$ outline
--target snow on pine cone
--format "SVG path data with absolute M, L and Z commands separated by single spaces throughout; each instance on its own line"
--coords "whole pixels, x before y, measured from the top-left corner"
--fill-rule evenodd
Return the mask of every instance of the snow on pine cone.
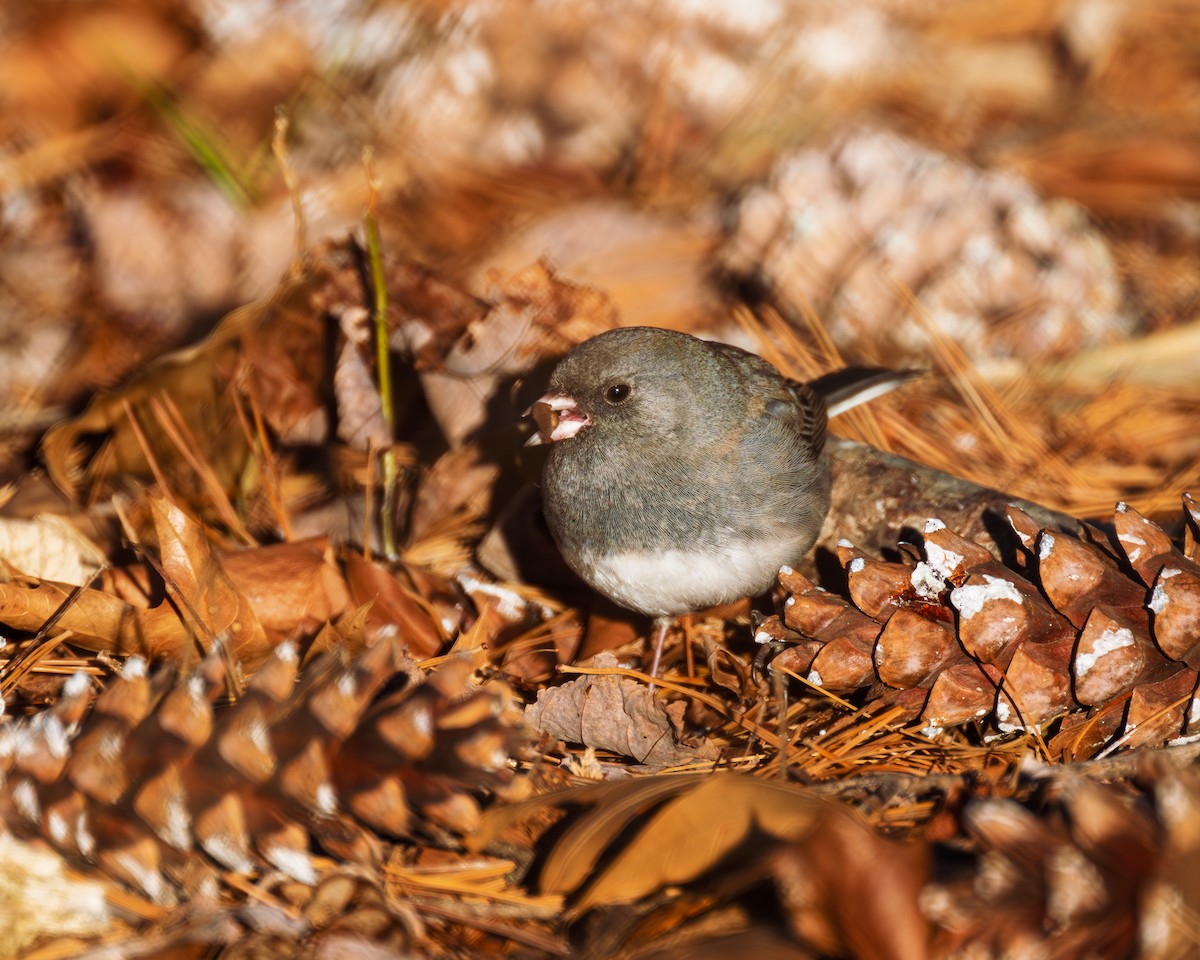
M 305 885 L 319 879 L 310 851 L 313 844 L 342 861 L 378 867 L 384 856 L 383 838 L 472 831 L 481 815 L 475 793 L 486 788 L 501 791 L 514 780 L 508 761 L 521 742 L 520 715 L 502 683 L 473 684 L 468 659 L 451 660 L 425 675 L 403 654 L 398 632 L 390 631 L 351 662 L 339 651 L 327 652 L 300 672 L 297 651 L 290 643 L 281 644 L 227 709 L 213 709 L 230 688 L 229 659 L 219 644 L 181 683 L 172 663 L 150 673 L 141 657 L 130 658 L 89 707 L 90 680 L 81 674 L 67 681 L 60 701 L 36 716 L 7 725 L 0 733 L 0 822 L 19 834 L 40 835 L 69 860 L 91 864 L 151 900 L 167 905 L 217 891 L 220 871 L 244 872 L 269 868 Z
M 931 733 L 970 721 L 985 723 L 992 734 L 1045 730 L 1056 718 L 1062 721 L 1050 745 L 1052 754 L 1084 759 L 1103 749 L 1155 744 L 1200 733 L 1200 696 L 1197 692 L 1200 645 L 1200 554 L 1194 534 L 1200 508 L 1187 496 L 1189 532 L 1184 551 L 1178 550 L 1161 528 L 1122 503 L 1114 514 L 1115 545 L 1100 531 L 1084 525 L 1080 536 L 1038 527 L 1028 515 L 1010 506 L 1007 517 L 1022 546 L 1011 567 L 998 562 L 986 548 L 955 534 L 934 518 L 926 523 L 923 561 L 887 562 L 871 558 L 844 540 L 838 547 L 852 603 L 817 587 L 798 573 L 786 570 L 779 579 L 787 595 L 782 621 L 772 617 L 760 627 L 759 636 L 792 644 L 776 662 L 835 693 L 871 687 L 870 695 L 901 705 Z

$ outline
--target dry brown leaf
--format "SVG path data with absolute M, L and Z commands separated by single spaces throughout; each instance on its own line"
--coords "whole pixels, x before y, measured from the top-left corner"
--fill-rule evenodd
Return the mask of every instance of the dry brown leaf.
M 394 575 L 378 564 L 353 553 L 348 553 L 344 560 L 346 579 L 352 603 L 356 606 L 370 605 L 365 617 L 364 634 L 368 643 L 383 629 L 398 629 L 400 637 L 414 659 L 425 659 L 437 654 L 444 640 L 440 627 L 426 607 L 419 603 L 414 593 L 403 586 Z
M 478 516 L 487 510 L 500 470 L 499 466 L 482 455 L 478 445 L 468 445 L 443 454 L 422 475 L 416 491 L 406 538 L 410 547 L 449 528 L 464 515 Z
M 487 813 L 480 831 L 468 841 L 472 849 L 486 848 L 523 820 L 542 818 L 556 808 L 585 807 L 575 820 L 549 834 L 553 844 L 538 877 L 541 892 L 573 896 L 570 912 L 574 917 L 594 909 L 643 900 L 656 892 L 705 880 L 726 894 L 753 887 L 767 872 L 775 877 L 794 937 L 823 955 L 851 955 L 888 960 L 927 957 L 930 929 L 916 903 L 927 878 L 927 850 L 884 839 L 855 815 L 796 786 L 723 772 L 703 778 L 655 776 L 563 790 Z
M 337 432 L 340 439 L 357 451 L 381 450 L 391 445 L 394 438 L 384 413 L 376 374 L 369 359 L 373 341 L 372 316 L 365 307 L 355 306 L 343 310 L 339 318 L 341 329 L 345 339 L 334 366 L 333 385 L 338 413 Z
M 839 807 L 823 811 L 818 828 L 788 844 L 772 858 L 771 867 L 793 936 L 825 955 L 852 956 L 861 960 L 919 960 L 930 956 L 931 926 L 921 910 L 920 899 L 929 876 L 929 849 L 887 840 L 855 816 Z
M 181 653 L 191 636 L 171 607 L 166 603 L 149 610 L 138 608 L 100 590 L 88 589 L 79 593 L 58 622 L 58 627 L 72 632 L 72 642 L 86 649 L 125 655 L 138 654 L 151 657 Z M 12 629 L 36 633 L 71 596 L 74 586 L 47 581 L 11 580 L 0 584 L 0 622 Z
M 721 751 L 707 737 L 689 741 L 679 738 L 678 733 L 686 707 L 682 701 L 665 703 L 655 697 L 645 685 L 624 677 L 609 675 L 583 676 L 539 692 L 538 701 L 526 709 L 526 720 L 531 726 L 556 738 L 633 758 L 638 764 L 650 768 L 660 768 L 695 762 L 717 761 Z M 617 666 L 616 657 L 602 653 L 594 659 L 595 667 L 601 670 Z
M 321 537 L 303 541 L 221 552 L 220 561 L 229 578 L 249 603 L 269 637 L 281 639 L 303 633 L 312 634 L 320 625 L 341 617 L 350 605 L 349 592 L 342 574 L 332 559 L 327 539 Z
M 239 417 L 238 405 L 260 414 L 280 445 L 325 442 L 328 438 L 331 399 L 326 314 L 337 305 L 344 313 L 361 302 L 361 291 L 344 278 L 353 271 L 346 245 L 324 248 L 304 277 L 282 281 L 269 298 L 241 306 L 224 317 L 210 336 L 199 343 L 159 358 L 120 389 L 95 395 L 82 414 L 51 429 L 44 438 L 42 449 L 51 478 L 62 490 L 75 493 L 82 484 L 122 484 L 132 477 L 164 484 L 169 492 L 193 505 L 209 504 L 229 527 L 238 528 L 230 500 L 253 452 Z
M 151 497 L 149 501 L 162 566 L 172 592 L 179 591 L 176 601 L 184 600 L 188 616 L 200 618 L 199 632 L 202 645 L 207 649 L 212 638 L 221 638 L 227 645 L 234 658 L 249 667 L 260 662 L 271 653 L 275 645 L 265 632 L 252 606 L 231 580 L 202 526 L 166 499 Z
M 690 882 L 719 865 L 734 848 L 747 841 L 758 831 L 774 838 L 796 840 L 818 829 L 836 808 L 819 800 L 808 798 L 795 788 L 735 775 L 720 774 L 707 777 L 664 803 L 598 874 L 591 871 L 579 879 L 591 879 L 574 908 L 581 912 L 605 903 L 631 902 L 665 886 Z M 593 844 L 594 829 L 581 830 L 557 844 L 543 872 L 543 889 L 552 892 L 570 892 L 563 881 L 579 876 L 577 867 L 565 868 L 567 864 L 596 864 L 602 851 Z M 619 821 L 622 812 L 600 807 L 593 816 L 598 820 Z
M 542 261 L 510 274 L 491 273 L 485 297 L 493 304 L 485 315 L 469 327 L 450 347 L 437 364 L 422 365 L 422 383 L 428 405 L 451 447 L 458 447 L 488 423 L 490 403 L 501 384 L 566 351 L 579 342 L 617 324 L 617 315 L 605 293 L 561 279 Z
M 237 337 L 261 317 L 265 304 L 250 304 L 232 312 L 209 338 L 199 344 L 161 358 L 119 391 L 96 394 L 82 414 L 49 430 L 41 446 L 50 476 L 63 491 L 72 492 L 84 481 L 134 476 L 150 480 L 152 475 L 139 439 L 128 418 L 131 409 L 160 463 L 169 466 L 181 460 L 150 411 L 150 400 L 162 394 L 169 395 L 178 409 L 188 411 L 194 434 L 207 438 L 221 437 L 223 446 L 204 451 L 207 460 L 219 473 L 232 478 L 236 462 L 241 460 L 241 434 L 225 394 L 227 383 L 217 372 L 229 370 L 237 355 Z M 103 438 L 95 451 L 89 450 L 94 435 Z
M 214 551 L 200 527 L 166 501 L 150 501 L 149 510 L 156 526 L 155 538 L 163 549 L 163 568 L 213 634 L 229 629 L 238 655 L 251 665 L 282 639 L 307 639 L 316 635 L 324 624 L 345 615 L 350 604 L 348 589 L 340 571 L 331 561 L 323 539 L 224 552 Z M 113 571 L 109 591 L 86 589 L 74 600 L 57 626 L 73 633 L 72 642 L 86 649 L 124 655 L 140 654 L 151 659 L 180 655 L 194 635 L 169 602 L 148 606 L 151 596 L 161 596 L 161 582 L 144 567 L 138 565 Z M 0 624 L 35 633 L 70 595 L 71 585 L 17 578 L 0 584 Z M 338 641 L 361 647 L 361 639 L 339 636 Z

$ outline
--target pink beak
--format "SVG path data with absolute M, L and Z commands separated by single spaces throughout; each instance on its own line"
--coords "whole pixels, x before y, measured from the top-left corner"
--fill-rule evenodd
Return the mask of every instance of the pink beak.
M 539 430 L 529 438 L 524 446 L 532 446 L 569 439 L 575 435 L 590 423 L 589 418 L 578 409 L 575 399 L 563 391 L 550 391 L 545 394 L 526 411 L 526 417 L 531 414 Z

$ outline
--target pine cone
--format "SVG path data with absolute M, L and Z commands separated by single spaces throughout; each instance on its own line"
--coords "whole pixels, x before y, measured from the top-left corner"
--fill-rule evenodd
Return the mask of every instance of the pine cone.
M 1078 537 L 1036 525 L 1029 516 L 1011 506 L 1007 516 L 1025 548 L 1025 576 L 997 562 L 985 547 L 956 535 L 937 520 L 928 520 L 924 534 L 925 561 L 885 562 L 867 556 L 845 541 L 838 545 L 852 603 L 825 592 L 794 571 L 783 571 L 780 583 L 788 595 L 781 621 L 769 619 L 759 629 L 760 639 L 798 639 L 779 665 L 807 673 L 807 680 L 837 693 L 872 687 L 870 696 L 884 696 L 886 689 L 924 692 L 904 699 L 930 732 L 977 720 L 993 735 L 1025 730 L 1047 731 L 1053 720 L 1063 719 L 1051 747 L 1053 753 L 1087 758 L 1101 749 L 1160 743 L 1198 732 L 1200 719 L 1195 693 L 1200 653 L 1200 564 L 1175 548 L 1163 530 L 1122 503 L 1115 513 L 1116 546 L 1089 527 Z M 1194 537 L 1187 549 L 1196 554 Z
M 514 781 L 508 760 L 520 743 L 519 713 L 502 683 L 473 684 L 471 662 L 454 658 L 425 676 L 404 654 L 396 631 L 385 631 L 375 645 L 350 664 L 338 651 L 323 655 L 299 677 L 295 647 L 281 644 L 227 710 L 213 706 L 233 685 L 225 650 L 219 645 L 180 683 L 169 665 L 150 675 L 141 658 L 131 658 L 88 710 L 89 682 L 81 675 L 68 681 L 59 702 L 34 718 L 9 725 L 0 734 L 0 767 L 4 780 L 0 819 L 16 832 L 39 835 L 70 860 L 94 865 L 155 903 L 170 904 L 219 891 L 219 872 L 273 869 L 303 886 L 318 883 L 318 870 L 309 851 L 314 842 L 339 860 L 379 867 L 385 854 L 383 838 L 460 834 L 474 829 L 480 816 L 477 791 L 502 790 Z
M 1095 344 L 1109 342 L 1132 326 L 1111 252 L 1080 206 L 1068 200 L 1040 198 L 1029 185 L 1008 174 L 976 168 L 889 132 L 867 131 L 845 136 L 829 147 L 803 149 L 780 158 L 768 184 L 748 190 L 735 211 L 737 225 L 723 253 L 726 269 L 740 281 L 750 280 L 770 290 L 786 316 L 812 310 L 823 319 L 838 347 L 876 350 L 871 362 L 921 362 L 929 349 L 920 325 L 906 322 L 915 304 L 932 325 L 977 362 L 996 357 L 1066 357 Z

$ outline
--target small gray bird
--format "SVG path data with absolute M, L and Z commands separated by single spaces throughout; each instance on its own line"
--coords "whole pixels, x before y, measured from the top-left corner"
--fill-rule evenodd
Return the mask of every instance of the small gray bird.
M 828 417 L 888 391 L 914 376 L 914 372 L 865 369 L 840 371 L 808 384 L 787 379 L 765 360 L 738 348 L 663 329 L 634 327 L 611 330 L 578 345 L 554 369 L 546 392 L 530 409 L 538 429 L 527 445 L 552 443 L 542 477 L 544 511 L 552 534 L 566 562 L 588 584 L 621 606 L 656 618 L 657 640 L 651 675 L 655 677 L 669 621 L 685 613 L 767 591 L 781 566 L 797 563 L 815 542 L 830 504 L 830 469 L 823 451 Z

